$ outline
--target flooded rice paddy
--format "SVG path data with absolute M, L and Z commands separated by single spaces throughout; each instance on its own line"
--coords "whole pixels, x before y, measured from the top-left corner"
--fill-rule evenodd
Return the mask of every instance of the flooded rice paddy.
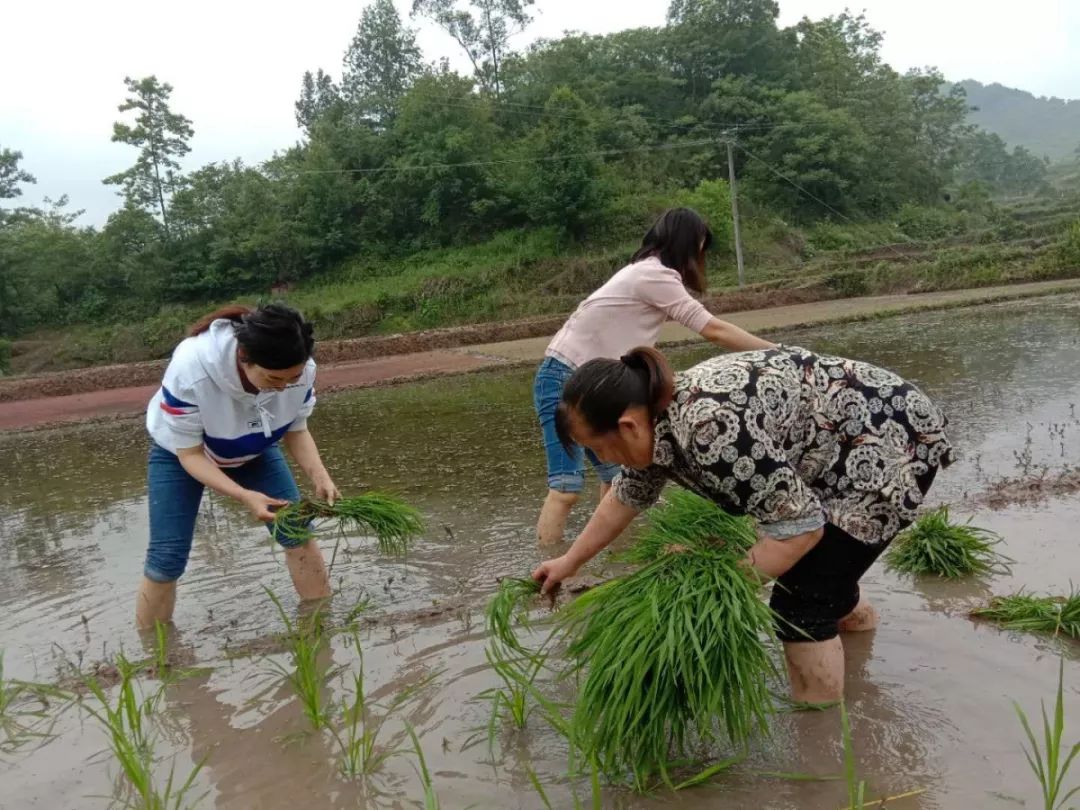
M 847 638 L 847 696 L 860 772 L 874 797 L 926 791 L 888 805 L 897 808 L 1010 808 L 1039 806 L 1039 790 L 1021 751 L 1022 734 L 1010 700 L 1037 714 L 1040 699 L 1052 700 L 1060 658 L 1065 660 L 1066 743 L 1080 739 L 1080 644 L 1005 632 L 967 617 L 985 599 L 1021 588 L 1064 593 L 1080 578 L 1080 495 L 1049 495 L 1035 503 L 995 510 L 971 505 L 998 480 L 1044 478 L 1080 467 L 1080 297 L 1059 297 L 786 333 L 783 342 L 876 362 L 917 381 L 947 409 L 963 460 L 941 476 L 932 497 L 1004 537 L 1013 572 L 976 584 L 894 577 L 877 564 L 864 580 L 865 591 L 881 609 L 883 623 L 875 633 Z M 470 376 L 336 396 L 321 403 L 311 424 L 336 482 L 346 493 L 369 487 L 397 492 L 425 512 L 429 531 L 405 561 L 381 558 L 362 544 L 336 550 L 331 621 L 340 626 L 356 618 L 370 702 L 385 702 L 430 678 L 383 727 L 382 748 L 408 748 L 404 720 L 416 729 L 442 808 L 541 808 L 533 772 L 555 807 L 593 806 L 588 778 L 568 780 L 566 743 L 535 714 L 525 731 L 500 730 L 495 746 L 465 744 L 488 723 L 489 705 L 476 697 L 498 683 L 484 657 L 483 608 L 501 575 L 525 575 L 542 556 L 532 527 L 544 490 L 543 460 L 531 406 L 531 371 Z M 172 655 L 197 671 L 167 687 L 154 719 L 159 773 L 185 775 L 205 759 L 191 795 L 216 808 L 422 807 L 424 790 L 413 755 L 392 756 L 368 781 L 342 778 L 332 737 L 308 733 L 301 707 L 273 663 L 290 663 L 274 639 L 284 628 L 263 588 L 270 587 L 293 613 L 297 608 L 281 556 L 238 509 L 216 497 L 205 500 L 191 562 L 180 587 Z M 132 659 L 148 655 L 132 626 L 133 598 L 147 538 L 145 475 L 146 438 L 140 424 L 128 423 L 0 437 L 0 635 L 5 677 L 66 684 L 125 653 Z M 772 735 L 727 775 L 691 791 L 640 796 L 618 786 L 603 786 L 602 807 L 799 808 L 834 810 L 848 805 L 842 782 L 798 782 L 760 775 L 763 771 L 838 774 L 841 760 L 839 717 L 830 712 L 776 715 Z M 48 738 L 33 738 L 0 753 L 0 808 L 106 808 L 116 793 L 118 770 L 100 728 L 77 708 L 51 700 Z M 330 700 L 348 697 L 358 662 L 353 636 L 338 633 L 320 654 Z M 707 356 L 708 349 L 677 352 L 680 367 Z M 603 554 L 588 573 L 604 574 Z

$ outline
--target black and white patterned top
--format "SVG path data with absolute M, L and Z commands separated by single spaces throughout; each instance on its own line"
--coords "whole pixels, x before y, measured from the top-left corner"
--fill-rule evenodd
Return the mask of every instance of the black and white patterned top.
M 955 459 L 946 434 L 947 419 L 923 392 L 893 373 L 862 362 L 815 354 L 796 346 L 719 356 L 676 375 L 674 400 L 656 422 L 653 465 L 641 470 L 625 468 L 612 487 L 620 502 L 641 511 L 653 505 L 670 479 L 734 512 L 755 517 L 763 534 L 782 540 L 831 523 L 870 546 L 887 542 L 913 521 L 934 473 Z

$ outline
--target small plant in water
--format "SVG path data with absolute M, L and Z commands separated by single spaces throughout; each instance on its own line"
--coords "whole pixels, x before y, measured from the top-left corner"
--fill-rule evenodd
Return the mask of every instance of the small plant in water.
M 1063 742 L 1064 729 L 1063 675 L 1064 665 L 1063 658 L 1059 663 L 1059 679 L 1052 721 L 1048 716 L 1045 703 L 1041 703 L 1043 745 L 1042 749 L 1023 709 L 1014 700 L 1013 705 L 1024 730 L 1030 749 L 1026 747 L 1024 753 L 1041 786 L 1045 810 L 1064 810 L 1068 801 L 1080 791 L 1080 785 L 1065 792 L 1065 778 L 1070 767 L 1080 752 L 1080 741 L 1068 749 Z
M 41 741 L 49 737 L 48 732 L 38 730 L 40 725 L 48 719 L 47 709 L 51 707 L 53 701 L 66 700 L 70 697 L 63 691 L 52 686 L 5 678 L 3 656 L 0 651 L 0 735 L 0 754 L 10 754 L 32 741 Z
M 383 553 L 404 554 L 413 540 L 424 532 L 424 523 L 418 511 L 399 499 L 385 494 L 375 492 L 353 497 L 340 499 L 332 505 L 324 501 L 304 499 L 278 510 L 275 515 L 274 532 L 293 541 L 307 541 L 314 537 L 317 521 L 336 521 L 342 534 L 351 533 L 367 534 L 374 537 Z
M 323 697 L 324 680 L 327 674 L 318 659 L 325 644 L 325 636 L 322 629 L 320 613 L 316 612 L 305 621 L 294 622 L 290 620 L 277 596 L 268 588 L 263 588 L 273 602 L 286 628 L 286 635 L 292 667 L 287 667 L 275 661 L 270 661 L 271 665 L 290 683 L 301 702 L 304 713 L 315 731 L 325 728 L 329 723 L 328 710 Z
M 486 612 L 487 629 L 492 638 L 509 650 L 523 654 L 528 652 L 521 643 L 515 631 L 515 624 L 519 624 L 525 628 L 529 627 L 527 603 L 533 601 L 540 591 L 540 583 L 530 578 L 503 578 L 495 595 L 488 604 Z
M 424 810 L 440 810 L 440 804 L 438 796 L 434 788 L 433 781 L 426 762 L 420 742 L 412 726 L 406 723 L 406 730 L 413 744 L 413 748 L 417 761 L 417 770 L 424 792 Z
M 354 634 L 354 642 L 360 658 L 357 670 L 353 674 L 353 689 L 351 701 L 342 703 L 341 731 L 331 725 L 330 732 L 340 751 L 339 767 L 346 778 L 354 779 L 374 773 L 389 759 L 406 752 L 398 748 L 380 748 L 379 741 L 386 722 L 394 714 L 418 692 L 427 686 L 437 675 L 432 675 L 417 685 L 398 692 L 388 705 L 369 704 L 365 687 L 363 660 L 359 639 Z
M 847 787 L 849 803 L 848 810 L 863 810 L 865 806 L 866 782 L 858 777 L 853 741 L 850 724 L 845 702 L 841 700 L 840 707 L 843 751 L 844 757 L 844 776 Z
M 892 570 L 915 575 L 934 575 L 948 579 L 956 579 L 968 576 L 978 576 L 1007 571 L 1010 561 L 995 549 L 1002 539 L 993 532 L 966 524 L 951 523 L 947 505 L 922 516 L 893 542 L 886 555 L 886 566 Z
M 1022 591 L 1012 595 L 993 598 L 987 606 L 973 612 L 974 616 L 991 620 L 1005 628 L 1019 631 L 1062 635 L 1080 640 L 1080 591 L 1074 589 L 1066 596 L 1036 596 Z
M 124 804 L 143 810 L 177 810 L 194 806 L 200 798 L 188 799 L 195 781 L 205 762 L 205 758 L 197 764 L 181 784 L 176 782 L 174 766 L 170 768 L 165 784 L 160 786 L 155 779 L 154 738 L 150 723 L 162 693 L 160 688 L 148 696 L 141 695 L 137 689 L 135 675 L 139 667 L 120 655 L 115 664 L 120 677 L 115 707 L 104 690 L 95 679 L 87 680 L 87 687 L 100 706 L 84 705 L 84 709 L 100 724 L 108 736 L 110 749 L 125 778 L 132 797 Z

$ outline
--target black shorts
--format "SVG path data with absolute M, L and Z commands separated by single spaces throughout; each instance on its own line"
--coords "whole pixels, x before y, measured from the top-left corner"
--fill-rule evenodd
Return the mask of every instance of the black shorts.
M 778 617 L 777 634 L 782 641 L 826 641 L 839 634 L 839 621 L 853 611 L 860 599 L 859 580 L 889 544 L 867 545 L 832 524 L 825 524 L 823 537 L 817 545 L 774 583 L 770 605 Z

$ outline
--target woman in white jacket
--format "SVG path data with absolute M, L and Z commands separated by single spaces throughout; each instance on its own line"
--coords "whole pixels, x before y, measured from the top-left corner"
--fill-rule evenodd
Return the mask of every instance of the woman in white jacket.
M 282 442 L 313 484 L 316 497 L 332 501 L 339 497 L 306 424 L 315 403 L 314 391 L 313 328 L 299 313 L 283 305 L 266 305 L 254 310 L 240 306 L 225 307 L 201 319 L 175 350 L 160 388 L 148 406 L 147 427 L 152 440 L 148 468 L 150 539 L 136 606 L 136 622 L 142 629 L 171 620 L 176 598 L 176 582 L 185 570 L 192 544 L 195 522 L 205 486 L 244 505 L 256 520 L 271 523 L 275 509 L 299 498 L 299 490 L 278 444 Z M 274 536 L 285 549 L 286 564 L 301 599 L 320 599 L 330 595 L 329 579 L 321 552 L 316 543 L 301 543 Z

